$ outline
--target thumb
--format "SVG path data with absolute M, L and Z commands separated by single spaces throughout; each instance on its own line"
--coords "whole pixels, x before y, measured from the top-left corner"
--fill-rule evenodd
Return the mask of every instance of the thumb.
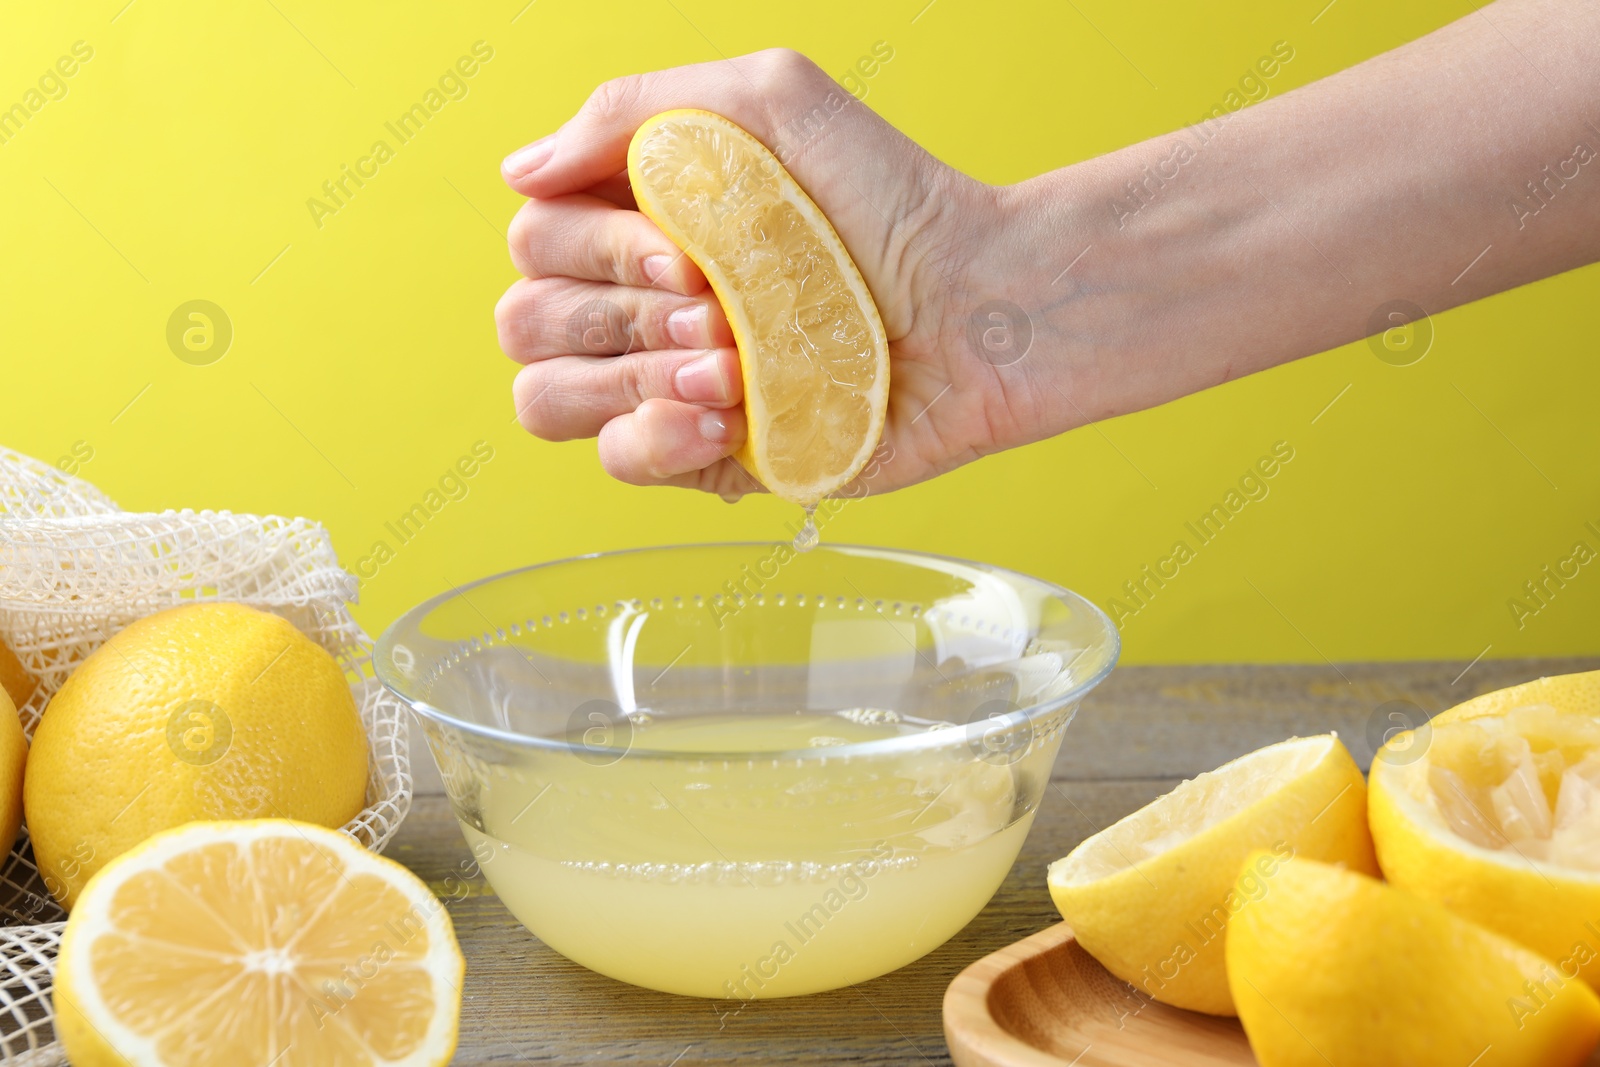
M 615 79 L 598 86 L 575 116 L 554 133 L 510 155 L 502 165 L 502 175 L 513 189 L 525 196 L 547 198 L 583 190 L 626 170 L 628 146 L 636 130 L 652 115 L 675 108 L 699 108 L 725 116 L 771 147 L 775 130 L 773 114 L 784 114 L 786 101 L 838 90 L 832 80 L 805 57 L 789 49 L 773 49 L 740 57 Z

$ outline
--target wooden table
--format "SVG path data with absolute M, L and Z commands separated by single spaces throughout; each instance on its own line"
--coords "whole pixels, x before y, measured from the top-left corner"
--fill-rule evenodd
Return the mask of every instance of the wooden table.
M 1315 666 L 1121 668 L 1086 701 L 1065 739 L 1053 778 L 1021 856 L 991 904 L 948 944 L 900 971 L 848 989 L 794 999 L 757 1002 L 726 1018 L 712 1002 L 651 992 L 601 977 L 560 957 L 518 925 L 479 877 L 464 896 L 456 879 L 472 868 L 466 846 L 442 796 L 421 795 L 389 852 L 443 892 L 447 883 L 459 899 L 450 907 L 468 964 L 457 1064 L 617 1063 L 691 1066 L 698 1063 L 949 1064 L 939 1012 L 944 987 L 967 963 L 1058 920 L 1044 884 L 1045 866 L 1090 835 L 1188 777 L 1250 750 L 1293 735 L 1337 730 L 1364 766 L 1394 714 L 1436 713 L 1475 694 L 1543 675 L 1597 669 L 1600 659 L 1322 665 Z

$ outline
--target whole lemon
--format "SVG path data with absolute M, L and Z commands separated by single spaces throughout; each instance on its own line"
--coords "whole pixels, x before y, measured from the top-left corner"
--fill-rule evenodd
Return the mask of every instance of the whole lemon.
M 39 868 L 52 894 L 69 909 L 91 874 L 157 832 L 193 821 L 272 817 L 339 827 L 362 811 L 368 779 L 367 742 L 347 679 L 334 657 L 281 617 L 238 604 L 206 603 L 165 610 L 127 626 L 84 661 L 49 702 L 33 739 L 24 789 L 27 820 Z
M 21 825 L 23 812 L 23 785 L 28 746 L 15 705 L 5 689 L 0 687 L 0 857 L 9 852 L 16 839 Z

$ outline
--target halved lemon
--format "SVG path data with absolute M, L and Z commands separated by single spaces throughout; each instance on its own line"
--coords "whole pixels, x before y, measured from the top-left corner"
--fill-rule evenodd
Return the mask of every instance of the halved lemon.
M 1224 1016 L 1236 1013 L 1225 973 L 1223 949 L 1228 922 L 1245 901 L 1234 887 L 1248 856 L 1262 848 L 1284 858 L 1300 855 L 1341 863 L 1370 874 L 1377 871 L 1366 823 L 1366 793 L 1362 773 L 1336 735 L 1292 739 L 1263 748 L 1189 781 L 1085 841 L 1049 868 L 1048 885 L 1060 913 L 1072 927 L 1079 943 L 1111 972 L 1163 1003 Z
M 89 881 L 73 907 L 62 942 L 54 988 L 58 1034 L 74 1067 L 201 1067 L 219 1064 L 271 1064 L 275 1067 L 436 1067 L 450 1062 L 457 1039 L 463 962 L 445 906 L 409 870 L 367 851 L 343 833 L 289 820 L 194 823 L 156 835 L 108 864 Z
M 725 310 L 740 352 L 749 437 L 734 458 L 775 495 L 808 506 L 845 486 L 868 462 L 883 433 L 889 386 L 888 340 L 871 293 L 843 243 L 819 208 L 764 144 L 727 118 L 701 110 L 674 110 L 651 117 L 635 133 L 628 152 L 629 177 L 638 207 L 701 268 Z
M 1380 864 L 1390 882 L 1528 946 L 1592 984 L 1600 987 L 1600 717 L 1591 700 L 1572 702 L 1573 710 L 1543 702 L 1515 706 L 1517 699 L 1563 698 L 1550 679 L 1511 698 L 1470 702 L 1431 721 L 1425 750 L 1410 732 L 1393 737 L 1378 753 L 1371 770 L 1371 824 Z
M 1233 921 L 1225 946 L 1228 972 L 1242 1025 L 1263 1067 L 1568 1067 L 1584 1063 L 1600 1036 L 1600 998 L 1583 983 L 1559 974 L 1552 963 L 1505 938 L 1452 915 L 1442 907 L 1349 871 L 1300 858 L 1279 864 L 1271 854 L 1258 854 L 1248 863 L 1237 889 L 1248 901 Z

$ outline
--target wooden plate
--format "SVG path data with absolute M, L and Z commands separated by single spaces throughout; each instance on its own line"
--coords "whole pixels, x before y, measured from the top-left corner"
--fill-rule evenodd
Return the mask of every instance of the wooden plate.
M 943 1001 L 944 1031 L 954 1062 L 960 1067 L 1149 1067 L 1174 1063 L 1202 1067 L 1254 1067 L 1257 1063 L 1237 1021 L 1194 1013 L 1158 1003 L 1109 973 L 1077 944 L 1069 925 L 1060 923 L 977 961 L 960 973 L 948 988 Z

